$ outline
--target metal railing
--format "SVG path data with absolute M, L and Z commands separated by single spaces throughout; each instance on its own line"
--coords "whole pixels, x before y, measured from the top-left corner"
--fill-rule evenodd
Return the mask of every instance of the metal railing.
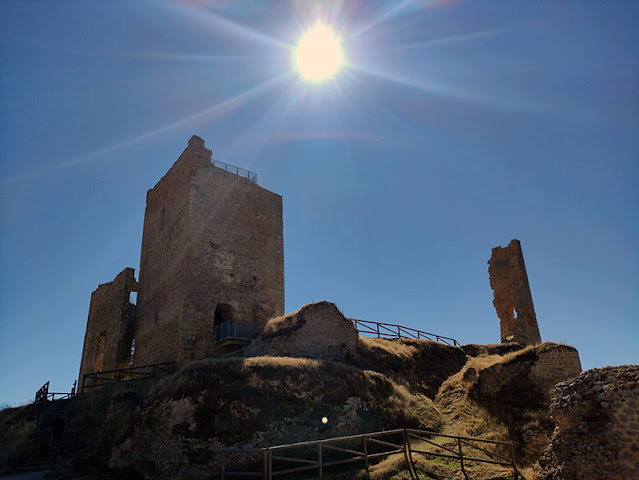
M 259 449 L 237 450 L 229 450 L 222 453 L 222 480 L 233 477 L 250 477 L 271 480 L 277 477 L 290 478 L 290 475 L 301 472 L 313 472 L 316 478 L 322 479 L 326 470 L 332 467 L 361 461 L 369 474 L 370 461 L 393 454 L 403 454 L 408 466 L 409 458 L 406 448 L 405 430 L 401 429 L 393 430 L 283 445 Z M 234 455 L 245 456 L 248 455 L 254 458 L 253 466 L 256 470 L 234 470 L 229 467 L 229 459 Z
M 73 397 L 76 393 L 76 389 L 77 381 L 74 382 L 71 392 L 49 392 L 49 387 L 50 381 L 48 381 L 35 393 L 35 402 L 44 401 L 50 401 L 66 399 Z
M 449 435 L 422 430 L 406 429 L 406 437 L 408 444 L 408 450 L 411 464 L 414 464 L 412 455 L 417 454 L 458 460 L 463 476 L 468 479 L 465 466 L 470 462 L 490 464 L 511 467 L 513 472 L 513 479 L 517 480 L 521 476 L 516 464 L 515 446 L 512 442 L 508 442 L 469 437 Z M 411 440 L 421 443 L 413 447 Z M 488 450 L 491 447 L 501 452 Z M 436 438 L 439 443 L 435 443 Z
M 219 323 L 214 326 L 214 341 L 216 342 L 224 339 L 229 337 L 240 338 L 249 338 L 252 333 L 250 326 L 243 324 L 238 324 L 231 321 L 227 321 L 225 322 Z
M 446 344 L 455 347 L 461 346 L 455 339 L 403 326 L 399 325 L 354 319 L 350 319 L 360 334 L 371 335 L 381 338 L 399 339 L 403 338 L 410 339 L 418 339 L 431 340 Z
M 166 374 L 173 373 L 176 371 L 176 361 L 163 363 L 119 369 L 109 371 L 95 372 L 83 375 L 81 392 L 85 392 L 85 389 L 99 387 L 116 383 L 140 380 Z
M 357 462 L 363 463 L 367 478 L 370 478 L 370 465 L 372 461 L 395 454 L 402 454 L 411 479 L 419 479 L 413 459 L 413 454 L 429 455 L 454 459 L 458 460 L 463 474 L 467 479 L 466 466 L 469 462 L 494 464 L 512 467 L 514 480 L 521 478 L 517 468 L 513 444 L 509 442 L 492 441 L 476 438 L 446 435 L 423 430 L 407 429 L 397 429 L 385 431 L 254 449 L 228 450 L 222 452 L 222 480 L 235 477 L 256 478 L 271 480 L 277 477 L 290 478 L 291 475 L 303 472 L 308 472 L 321 480 L 329 467 Z M 507 454 L 492 452 L 473 443 L 497 445 L 506 450 Z M 470 456 L 462 450 L 464 446 L 480 451 L 483 456 Z M 444 437 L 444 443 L 437 444 L 430 440 L 435 437 Z M 231 467 L 232 463 L 245 465 L 241 471 Z M 424 444 L 436 447 L 437 450 L 423 450 Z
M 246 178 L 252 182 L 257 184 L 257 173 L 223 162 L 218 160 L 212 159 L 212 163 L 216 166 L 230 172 L 242 177 Z

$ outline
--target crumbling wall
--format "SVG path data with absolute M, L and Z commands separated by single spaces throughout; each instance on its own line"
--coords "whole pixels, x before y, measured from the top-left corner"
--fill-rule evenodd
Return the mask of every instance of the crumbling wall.
M 619 480 L 639 478 L 639 366 L 626 365 L 589 370 L 571 380 L 556 386 L 552 392 L 551 414 L 556 426 L 547 450 L 539 462 L 542 469 L 541 480 L 594 480 L 598 479 Z
M 541 339 L 538 326 L 520 242 L 514 238 L 507 247 L 496 247 L 492 249 L 492 256 L 488 262 L 489 268 L 490 285 L 494 292 L 494 298 L 493 303 L 500 321 L 501 333 L 501 341 L 505 343 L 514 341 L 527 345 L 535 345 L 541 343 Z
M 99 286 L 92 294 L 86 330 L 79 377 L 79 385 L 82 386 L 83 376 L 88 373 L 125 368 L 130 365 L 131 353 L 131 346 L 134 332 L 136 312 L 136 305 L 130 302 L 130 292 L 137 292 L 137 284 L 133 268 L 125 268 L 113 281 Z
M 348 356 L 352 357 L 356 351 L 358 339 L 358 334 L 351 320 L 347 319 L 333 303 L 324 301 L 303 306 L 299 311 L 280 317 L 272 319 L 268 322 L 261 335 L 254 339 L 244 350 L 245 356 L 259 356 L 264 355 L 330 359 L 341 360 Z

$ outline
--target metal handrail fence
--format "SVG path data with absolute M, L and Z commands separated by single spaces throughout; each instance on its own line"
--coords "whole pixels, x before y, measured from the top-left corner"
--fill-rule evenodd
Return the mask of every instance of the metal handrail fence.
M 513 479 L 517 480 L 520 476 L 516 463 L 516 455 L 514 443 L 510 442 L 483 439 L 479 438 L 449 435 L 424 430 L 406 429 L 407 434 L 408 450 L 411 463 L 413 464 L 413 453 L 429 456 L 459 460 L 461 470 L 465 478 L 468 478 L 465 467 L 468 462 L 484 463 L 511 467 L 513 471 Z M 502 452 L 488 450 L 489 446 L 501 448 Z M 419 446 L 412 446 L 411 440 L 420 442 Z M 422 449 L 429 448 L 429 450 Z
M 218 160 L 212 159 L 212 163 L 216 166 L 230 172 L 242 177 L 246 178 L 252 182 L 257 184 L 257 173 L 223 162 Z
M 50 401 L 66 399 L 71 398 L 76 395 L 76 388 L 77 380 L 73 385 L 71 392 L 48 392 L 50 382 L 48 381 L 35 393 L 35 402 L 44 401 Z
M 316 472 L 316 478 L 322 479 L 328 468 L 361 461 L 370 476 L 370 461 L 376 459 L 394 454 L 402 454 L 411 473 L 405 428 L 379 432 L 289 444 L 257 449 L 229 450 L 222 452 L 222 480 L 233 477 L 260 478 L 267 480 L 283 476 L 287 478 L 297 473 L 308 472 Z M 228 467 L 229 457 L 234 456 L 248 456 L 254 459 L 253 465 L 259 464 L 260 470 L 233 470 Z
M 85 389 L 99 387 L 115 383 L 141 380 L 159 375 L 174 373 L 176 370 L 176 362 L 168 362 L 142 366 L 119 369 L 107 371 L 89 373 L 83 376 L 81 392 L 85 392 Z M 90 383 L 87 383 L 88 380 L 94 380 Z
M 413 454 L 428 455 L 459 460 L 462 473 L 467 479 L 466 466 L 469 462 L 493 464 L 512 467 L 514 480 L 521 477 L 516 465 L 514 445 L 510 442 L 496 441 L 470 437 L 447 435 L 429 431 L 412 429 L 397 429 L 385 431 L 297 443 L 264 448 L 226 450 L 222 452 L 222 465 L 221 480 L 238 477 L 268 480 L 285 475 L 287 479 L 299 472 L 315 472 L 317 478 L 322 480 L 326 469 L 333 466 L 357 462 L 364 462 L 367 478 L 370 478 L 370 464 L 372 460 L 395 454 L 403 454 L 410 478 L 415 480 L 419 478 L 414 465 Z M 240 458 L 245 465 L 251 457 L 254 470 L 234 470 L 229 467 L 229 459 L 234 456 Z M 507 454 L 494 452 L 477 445 L 481 444 L 496 445 L 505 450 Z M 432 439 L 438 437 L 443 438 L 451 443 L 435 443 Z M 473 448 L 472 457 L 464 451 L 464 447 Z M 437 448 L 435 450 L 423 450 L 424 445 Z M 344 443 L 350 443 L 346 449 Z
M 420 339 L 431 340 L 446 344 L 455 347 L 461 346 L 455 339 L 403 326 L 395 324 L 384 323 L 355 319 L 350 318 L 359 333 L 376 336 L 379 338 L 402 339 L 400 338 L 413 339 Z

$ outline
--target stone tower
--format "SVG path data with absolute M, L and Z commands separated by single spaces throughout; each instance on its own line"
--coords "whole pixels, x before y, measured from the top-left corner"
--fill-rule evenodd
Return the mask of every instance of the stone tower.
M 527 345 L 535 345 L 541 343 L 541 340 L 520 242 L 514 238 L 507 247 L 496 247 L 492 249 L 492 256 L 488 262 L 489 268 L 490 285 L 494 292 L 494 298 L 493 303 L 500 319 L 501 335 L 501 342 L 515 341 Z
M 249 336 L 262 328 L 268 318 L 284 314 L 284 282 L 282 198 L 248 179 L 215 166 L 211 162 L 211 151 L 206 149 L 201 138 L 193 136 L 181 156 L 154 188 L 148 191 L 142 242 L 135 340 L 134 366 L 177 360 L 180 363 L 210 356 L 213 351 L 215 325 L 224 323 L 240 329 L 243 336 Z
M 188 141 L 188 146 L 166 174 L 147 194 L 141 254 L 139 283 L 135 281 L 134 270 L 126 267 L 112 282 L 102 285 L 92 294 L 80 370 L 79 386 L 83 384 L 84 374 L 125 368 L 174 361 L 181 363 L 208 357 L 213 353 L 216 340 L 242 340 L 261 330 L 268 318 L 284 315 L 284 280 L 282 198 L 241 175 L 239 170 L 232 166 L 232 173 L 211 163 L 212 152 L 205 148 L 203 140 L 195 136 Z M 130 292 L 138 292 L 136 306 Z M 132 343 L 136 347 L 132 361 Z

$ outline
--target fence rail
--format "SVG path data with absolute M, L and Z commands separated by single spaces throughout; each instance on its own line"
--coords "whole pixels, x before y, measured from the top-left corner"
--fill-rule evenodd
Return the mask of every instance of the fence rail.
M 381 338 L 388 338 L 393 339 L 398 338 L 431 340 L 446 344 L 455 347 L 461 346 L 455 339 L 403 326 L 399 325 L 354 319 L 350 319 L 359 333 L 366 335 L 372 335 Z
M 66 399 L 73 397 L 76 393 L 77 380 L 73 385 L 71 392 L 49 392 L 49 386 L 50 382 L 48 381 L 35 393 L 35 402 L 44 401 L 50 401 Z
M 423 430 L 407 429 L 396 429 L 385 431 L 263 448 L 238 450 L 227 450 L 222 452 L 222 480 L 238 477 L 272 480 L 278 477 L 304 472 L 313 472 L 321 480 L 328 469 L 334 466 L 357 462 L 363 463 L 366 471 L 367 478 L 370 478 L 370 462 L 394 454 L 402 454 L 411 479 L 419 479 L 414 465 L 413 454 L 436 456 L 458 460 L 464 477 L 468 478 L 465 465 L 469 462 L 493 464 L 512 467 L 514 480 L 521 478 L 516 465 L 513 443 L 467 437 L 446 435 Z M 245 464 L 243 471 L 229 467 L 233 462 L 235 456 L 235 464 L 241 463 Z M 496 446 L 504 451 L 500 453 L 488 450 L 488 446 Z M 475 449 L 471 455 L 464 451 L 464 447 Z M 433 438 L 444 439 L 439 443 L 434 443 Z M 433 446 L 437 449 L 423 450 Z M 476 444 L 483 444 L 486 448 L 481 447 Z
M 246 178 L 252 182 L 257 184 L 257 173 L 217 160 L 213 159 L 212 160 L 213 165 L 240 176 Z
M 82 382 L 81 393 L 86 389 L 93 388 L 120 382 L 128 382 L 150 378 L 156 376 L 175 372 L 176 368 L 176 362 L 167 362 L 163 363 L 106 371 L 89 373 L 83 376 Z

